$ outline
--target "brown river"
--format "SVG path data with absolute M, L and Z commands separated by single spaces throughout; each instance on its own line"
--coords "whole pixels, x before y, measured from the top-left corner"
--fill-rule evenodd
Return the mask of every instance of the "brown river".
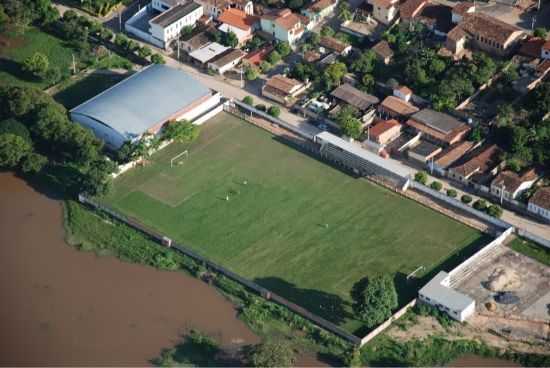
M 64 243 L 61 203 L 36 192 L 23 181 L 6 172 L 0 174 L 0 365 L 145 365 L 162 350 L 180 341 L 182 334 L 193 327 L 212 336 L 226 348 L 259 342 L 258 338 L 237 318 L 235 308 L 214 289 L 195 279 L 177 272 L 161 272 L 149 267 L 121 262 L 111 257 L 97 257 L 93 254 L 76 251 Z

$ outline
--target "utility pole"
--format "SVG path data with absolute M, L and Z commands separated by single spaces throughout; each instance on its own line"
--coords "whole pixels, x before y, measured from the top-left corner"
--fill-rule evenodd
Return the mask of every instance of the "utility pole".
M 176 39 L 177 47 L 177 60 L 180 61 L 180 43 L 179 39 L 180 38 Z
M 122 12 L 120 10 L 119 13 L 119 32 L 122 32 L 122 25 L 121 16 Z
M 536 20 L 536 16 L 535 14 L 532 18 L 532 22 L 531 29 L 533 31 L 535 27 Z
M 503 204 L 504 194 L 505 189 L 505 185 L 503 183 L 501 187 L 501 192 L 500 201 L 501 205 Z
M 240 74 L 241 88 L 244 88 L 243 71 L 243 67 L 241 63 Z
M 72 57 L 72 61 L 73 71 L 73 75 L 76 75 L 77 71 L 76 73 L 76 64 L 74 54 L 73 52 Z

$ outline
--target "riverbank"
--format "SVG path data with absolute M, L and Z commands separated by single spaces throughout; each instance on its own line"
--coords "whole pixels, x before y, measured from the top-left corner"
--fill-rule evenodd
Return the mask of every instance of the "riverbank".
M 98 257 L 92 253 L 76 252 L 64 242 L 62 223 L 63 212 L 61 204 L 36 191 L 20 179 L 9 173 L 0 173 L 0 293 L 3 301 L 0 305 L 0 319 L 3 327 L 0 331 L 0 365 L 146 365 L 164 349 L 176 344 L 192 329 L 197 329 L 214 338 L 224 347 L 231 348 L 257 343 L 261 340 L 238 318 L 234 305 L 207 284 L 179 272 L 163 272 L 150 267 L 122 262 L 112 257 Z

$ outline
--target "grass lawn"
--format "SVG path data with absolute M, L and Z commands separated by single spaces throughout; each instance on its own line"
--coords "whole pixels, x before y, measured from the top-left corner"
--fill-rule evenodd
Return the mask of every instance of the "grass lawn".
M 56 101 L 62 104 L 69 110 L 75 107 L 100 93 L 126 78 L 127 75 L 99 73 L 97 72 L 86 76 L 83 78 L 71 81 L 68 85 L 58 92 L 53 96 Z
M 21 68 L 23 61 L 36 52 L 40 52 L 46 55 L 48 58 L 50 66 L 55 66 L 59 68 L 62 73 L 69 73 L 70 66 L 72 62 L 72 50 L 61 40 L 34 27 L 29 27 L 22 36 L 9 31 L 5 32 L 0 35 L 0 84 L 11 84 L 35 86 L 39 88 L 43 88 L 47 86 L 48 82 L 40 81 L 28 76 Z
M 350 317 L 349 292 L 353 284 L 364 276 L 385 273 L 396 274 L 398 281 L 421 265 L 426 268 L 417 276 L 426 276 L 437 268 L 449 266 L 448 260 L 454 255 L 453 263 L 487 240 L 481 233 L 363 179 L 356 179 L 289 147 L 268 133 L 223 112 L 205 124 L 199 138 L 188 147 L 175 143 L 153 156 L 151 165 L 132 170 L 118 178 L 111 193 L 103 200 L 120 211 L 132 216 L 212 259 L 352 331 L 362 326 Z M 170 158 L 188 148 L 190 156 L 180 165 L 170 169 Z M 401 302 L 415 294 L 415 285 L 399 283 Z
M 535 243 L 523 238 L 517 237 L 507 245 L 515 251 L 516 251 L 534 259 L 550 267 L 550 249 L 545 248 Z

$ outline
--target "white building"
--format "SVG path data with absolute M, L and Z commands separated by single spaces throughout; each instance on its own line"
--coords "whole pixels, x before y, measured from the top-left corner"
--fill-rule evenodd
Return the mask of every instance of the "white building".
M 179 37 L 182 29 L 185 27 L 189 26 L 193 27 L 198 20 L 203 14 L 203 7 L 195 2 L 192 1 L 184 3 L 176 4 L 149 21 L 151 36 L 162 42 L 167 47 L 171 41 Z M 166 4 L 159 0 L 153 0 L 153 7 L 156 9 L 166 7 Z
M 534 169 L 531 169 L 521 175 L 511 171 L 501 171 L 491 183 L 490 189 L 492 194 L 502 200 L 514 200 L 523 192 L 531 188 L 538 178 Z
M 445 272 L 441 271 L 419 291 L 419 299 L 423 302 L 433 306 L 446 313 L 455 320 L 462 322 L 475 313 L 475 301 L 468 296 L 456 291 L 450 287 L 450 276 Z
M 546 219 L 546 220 L 550 220 L 550 187 L 545 187 L 537 190 L 533 196 L 530 199 L 528 203 L 528 211 L 529 211 L 537 215 Z
M 244 11 L 246 14 L 251 15 L 254 13 L 253 2 L 250 0 L 197 0 L 197 2 L 203 6 L 204 10 L 204 14 L 213 19 L 217 19 L 226 9 L 235 8 Z
M 396 0 L 367 0 L 373 7 L 373 17 L 378 21 L 388 26 L 396 18 L 398 14 L 398 10 L 399 2 Z
M 190 53 L 189 55 L 194 61 L 199 63 L 200 65 L 205 66 L 209 61 L 213 60 L 216 56 L 220 55 L 230 49 L 230 48 L 215 42 L 212 42 L 203 47 L 196 50 Z
M 108 148 L 117 150 L 127 141 L 137 141 L 146 133 L 157 134 L 168 121 L 179 120 L 184 120 L 192 121 L 208 112 L 220 104 L 221 95 L 217 92 L 211 90 L 185 72 L 165 65 L 153 64 L 117 84 L 71 110 L 70 114 L 73 121 L 92 130 L 99 139 L 103 140 Z
M 246 53 L 238 49 L 228 49 L 223 53 L 215 57 L 208 62 L 208 68 L 217 72 L 221 75 L 235 67 L 246 55 Z

